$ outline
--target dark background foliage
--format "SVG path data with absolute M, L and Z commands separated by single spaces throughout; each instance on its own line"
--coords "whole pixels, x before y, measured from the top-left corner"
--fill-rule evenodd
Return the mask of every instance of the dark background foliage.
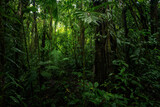
M 0 82 L 0 107 L 48 107 L 73 107 L 130 107 L 160 107 L 160 58 L 160 7 L 159 0 L 1 0 L 0 3 Z

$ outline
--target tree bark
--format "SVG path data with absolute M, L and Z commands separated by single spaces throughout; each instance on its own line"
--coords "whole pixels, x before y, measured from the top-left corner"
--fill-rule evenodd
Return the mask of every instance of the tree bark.
M 22 25 L 22 21 L 23 15 L 22 11 L 23 5 L 22 0 L 19 0 L 18 4 L 17 19 L 21 22 L 19 23 L 20 22 L 15 22 L 15 28 L 18 33 L 14 33 L 15 37 L 17 37 L 15 41 L 15 48 L 21 50 L 23 53 L 23 44 L 24 40 L 23 42 L 23 36 L 20 35 L 23 35 L 22 30 L 23 32 Z M 15 78 L 18 78 L 20 74 L 20 69 L 22 69 L 23 65 L 22 61 L 22 57 L 20 57 L 21 55 L 21 53 L 17 51 L 15 53 L 15 63 L 18 65 L 15 65 L 15 69 L 14 74 Z
M 151 0 L 150 3 L 150 10 L 151 24 L 151 34 L 157 33 L 158 31 L 158 0 Z
M 103 20 L 100 24 L 99 22 L 99 27 L 98 25 L 96 29 L 95 40 L 95 52 L 96 50 L 95 55 L 95 81 L 98 81 L 101 85 L 105 81 L 109 73 L 113 72 L 112 60 L 112 56 L 111 41 L 111 36 L 109 30 L 109 24 L 111 24 L 111 23 L 107 21 L 109 20 Z M 103 13 L 108 14 L 106 9 L 109 9 L 109 6 L 106 7 L 108 8 L 102 8 L 100 11 L 98 10 L 95 11 L 99 12 Z M 102 2 L 98 1 L 94 1 L 94 6 L 96 6 L 108 1 L 107 0 Z
M 101 84 L 103 83 L 106 77 L 106 64 L 107 66 L 106 61 L 106 54 L 105 49 L 106 39 L 102 36 L 106 36 L 104 35 L 105 33 L 104 29 L 105 31 L 104 25 L 105 27 L 105 23 L 103 20 L 100 24 L 99 22 L 99 26 L 96 27 L 95 42 L 95 81 L 99 82 Z M 97 1 L 92 0 L 94 1 L 94 4 L 92 5 L 96 6 L 101 4 L 103 2 Z M 104 11 L 95 10 L 98 12 L 103 12 L 104 14 Z
M 53 28 L 52 23 L 53 25 L 53 17 L 50 9 L 50 18 L 51 16 L 50 20 L 49 29 L 49 33 L 48 38 L 50 42 L 50 50 L 52 50 L 52 38 Z
M 53 17 L 50 10 L 50 18 L 51 16 L 50 20 L 49 31 L 49 39 L 52 40 L 52 35 L 53 29 L 52 25 L 53 19 Z
M 106 63 L 105 48 L 105 39 L 102 37 L 96 36 L 95 45 L 95 52 L 96 50 L 95 55 L 95 81 L 98 81 L 100 84 L 104 82 L 106 75 Z M 98 27 L 97 29 L 97 33 L 95 34 L 99 34 L 98 33 L 101 28 L 102 27 Z
M 46 32 L 47 34 L 46 29 L 47 31 L 46 26 L 47 28 L 46 23 L 46 8 L 44 11 L 45 18 L 43 20 L 43 33 L 42 38 L 41 51 L 41 61 L 44 62 L 45 60 L 45 46 L 46 34 Z M 45 66 L 43 65 L 41 65 L 39 71 L 39 79 L 40 91 L 43 83 L 43 77 L 41 75 L 41 70 L 42 72 L 45 68 Z
M 5 33 L 5 28 L 3 24 L 2 23 L 3 19 L 2 15 L 3 9 L 0 13 L 0 73 L 2 74 L 0 78 L 0 88 L 2 89 L 4 87 L 5 83 L 4 72 L 5 74 L 5 41 L 4 37 Z M 4 95 L 4 91 L 0 90 L 3 91 L 1 93 L 2 97 L 0 101 L 0 106 L 5 106 L 5 102 L 4 99 L 5 101 Z M 2 9 L 3 4 L 2 6 L 2 1 L 0 1 L 0 6 Z
M 122 14 L 123 24 L 124 28 L 125 38 L 128 39 L 128 34 L 129 32 L 127 24 L 127 16 L 126 15 L 127 9 L 126 5 L 124 8 L 123 6 Z M 129 53 L 130 47 L 129 45 L 125 45 L 124 47 L 126 55 L 126 60 L 129 65 L 130 62 L 130 57 Z
M 35 38 L 35 42 L 34 40 L 35 46 L 36 51 L 38 48 L 38 56 L 40 56 L 39 47 L 39 40 L 37 28 L 37 24 L 36 17 L 37 19 L 36 12 L 33 12 L 34 18 L 34 24 Z M 33 6 L 36 7 L 35 0 L 33 0 Z

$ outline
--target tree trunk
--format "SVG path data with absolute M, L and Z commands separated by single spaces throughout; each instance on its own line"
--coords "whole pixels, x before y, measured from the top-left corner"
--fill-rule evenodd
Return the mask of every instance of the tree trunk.
M 150 10 L 151 24 L 151 34 L 157 33 L 158 31 L 158 0 L 151 0 L 150 3 Z
M 40 56 L 39 49 L 39 40 L 37 28 L 37 24 L 36 17 L 37 19 L 36 14 L 36 12 L 33 12 L 34 16 L 34 25 L 35 35 L 35 39 L 34 44 L 35 42 L 35 49 L 37 50 L 38 48 L 38 56 Z M 35 0 L 33 0 L 33 6 L 36 7 L 35 2 Z
M 53 29 L 52 25 L 53 17 L 50 11 L 50 16 L 51 16 L 50 20 L 49 31 L 49 39 L 52 40 L 52 35 Z
M 97 26 L 96 31 L 95 40 L 96 38 L 95 43 L 95 52 L 96 50 L 95 55 L 95 81 L 98 81 L 101 85 L 106 80 L 107 76 L 107 74 L 111 73 L 112 71 L 113 73 L 112 59 L 112 55 L 111 51 L 112 53 L 111 46 L 111 36 L 109 30 L 109 24 L 111 24 L 107 21 L 109 20 L 103 20 L 100 24 L 99 22 L 99 26 Z M 94 6 L 100 5 L 101 4 L 105 2 L 96 1 L 94 2 Z M 101 12 L 107 14 L 106 12 L 106 8 L 102 8 L 100 11 L 96 10 L 99 12 Z M 109 7 L 110 6 L 107 6 L 107 10 Z M 104 1 L 106 2 L 108 1 Z
M 83 80 L 85 80 L 85 29 L 84 24 L 81 20 L 80 22 L 80 45 L 81 51 L 81 55 L 82 61 L 81 59 L 82 63 L 82 67 L 83 75 Z M 81 0 L 81 4 L 80 9 L 83 10 L 83 0 Z
M 0 72 L 2 75 L 0 77 L 0 88 L 2 89 L 4 87 L 5 83 L 4 75 L 5 71 L 5 41 L 4 37 L 5 33 L 5 28 L 3 24 L 2 23 L 3 19 L 1 13 L 2 15 L 3 9 L 0 13 Z M 4 103 L 5 98 L 4 97 L 4 91 L 0 90 L 2 91 L 1 94 L 2 98 L 0 100 L 0 106 L 5 106 L 5 101 Z M 0 1 L 0 6 L 2 9 L 2 1 Z
M 41 48 L 42 48 L 41 56 L 41 60 L 44 61 L 45 59 L 44 60 L 45 54 L 45 48 L 44 50 L 45 46 L 46 32 L 46 19 L 44 19 L 43 22 L 43 29 L 42 42 Z M 44 14 L 46 11 L 45 9 L 45 11 Z
M 122 11 L 122 15 L 123 23 L 124 28 L 125 38 L 128 39 L 128 32 L 129 32 L 127 24 L 127 18 L 126 14 L 127 10 L 127 7 L 125 6 Z M 130 57 L 129 53 L 130 47 L 129 45 L 125 45 L 124 48 L 126 50 L 124 50 L 126 54 L 126 60 L 129 65 L 130 62 Z
M 53 17 L 50 9 L 50 16 L 51 16 L 50 20 L 49 29 L 49 33 L 48 38 L 50 42 L 50 50 L 52 50 L 52 39 L 53 27 L 52 28 Z
M 133 10 L 132 6 L 129 5 L 128 3 L 126 3 L 131 13 L 132 16 L 137 27 L 140 30 L 140 28 L 137 20 L 139 20 L 139 17 L 136 15 L 136 12 Z M 138 18 L 138 19 L 137 19 Z
M 99 82 L 101 84 L 103 83 L 106 77 L 106 57 L 105 52 L 106 54 L 105 50 L 105 46 L 106 40 L 107 39 L 103 38 L 104 34 L 104 26 L 105 22 L 104 21 L 100 23 L 99 22 L 99 27 L 98 25 L 96 29 L 95 40 L 95 81 Z M 102 2 L 98 1 L 94 1 L 94 6 L 100 5 Z M 99 11 L 98 10 L 96 11 L 101 12 L 103 11 Z M 98 35 L 99 34 L 101 35 Z
M 82 59 L 81 62 L 82 60 L 82 65 L 83 75 L 85 79 L 85 36 L 84 32 L 85 34 L 85 29 L 83 23 L 84 22 L 81 22 L 80 27 L 80 36 L 81 40 L 80 38 L 80 43 L 81 47 L 80 45 L 81 49 L 81 55 Z
M 95 55 L 95 81 L 98 81 L 99 83 L 103 83 L 105 79 L 106 75 L 106 63 L 105 48 L 105 39 L 102 37 L 96 36 L 95 45 L 95 52 L 96 50 Z M 100 27 L 97 28 L 97 33 L 95 34 L 98 34 L 99 30 L 102 28 Z
M 23 15 L 22 11 L 23 5 L 22 0 L 19 0 L 18 10 L 17 15 L 17 20 L 18 18 L 21 23 L 17 22 L 15 22 L 16 31 L 19 33 L 14 33 L 15 37 L 17 37 L 15 41 L 15 48 L 21 50 L 23 53 L 23 41 L 24 43 L 23 39 L 22 34 L 23 36 L 22 21 Z M 15 54 L 15 62 L 16 64 L 14 74 L 15 78 L 18 78 L 20 74 L 20 70 L 23 66 L 21 54 L 20 52 L 16 51 Z
M 45 18 L 43 20 L 43 33 L 42 38 L 41 51 L 41 61 L 44 62 L 45 60 L 45 46 L 46 32 L 47 34 L 46 29 L 47 31 L 46 24 L 46 8 L 44 11 Z M 45 66 L 43 65 L 41 65 L 39 71 L 39 81 L 40 89 L 41 89 L 43 82 L 43 77 L 41 75 L 41 70 L 42 72 L 45 68 Z

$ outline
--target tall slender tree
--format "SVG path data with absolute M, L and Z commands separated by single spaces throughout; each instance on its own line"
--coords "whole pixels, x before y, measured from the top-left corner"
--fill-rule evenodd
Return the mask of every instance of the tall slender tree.
M 159 25 L 158 18 L 158 1 L 160 0 L 151 0 L 150 3 L 150 10 L 151 24 L 151 34 L 157 33 L 158 31 L 158 23 Z
M 38 48 L 38 55 L 40 55 L 39 48 L 39 40 L 37 28 L 37 18 L 35 10 L 33 13 L 34 19 L 34 26 L 35 38 L 35 42 L 34 40 L 35 46 L 36 51 Z M 33 5 L 36 9 L 36 5 L 35 0 L 33 0 Z

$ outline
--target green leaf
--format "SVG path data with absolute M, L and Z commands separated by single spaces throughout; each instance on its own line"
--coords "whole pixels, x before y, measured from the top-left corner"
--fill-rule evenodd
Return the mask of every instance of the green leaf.
M 34 12 L 38 11 L 38 9 L 33 6 L 29 8 L 28 9 L 28 10 Z
M 120 74 L 123 74 L 126 69 L 124 66 L 122 69 L 121 67 Z
M 44 65 L 51 64 L 53 62 L 49 60 L 47 61 L 43 61 L 45 62 L 41 61 L 40 60 L 39 65 Z
M 115 2 L 107 2 L 105 3 L 100 4 L 102 5 L 94 6 L 92 9 L 92 11 L 96 10 L 100 8 L 108 6 L 109 5 L 113 5 L 117 3 Z
M 9 97 L 16 103 L 19 103 L 18 99 L 12 96 Z
M 89 81 L 88 85 L 91 89 L 93 86 L 94 85 L 90 82 Z
M 8 88 L 11 84 L 11 82 L 6 84 L 5 84 L 2 89 L 3 91 Z
M 42 76 L 47 78 L 51 78 L 52 74 L 48 72 L 44 71 L 42 72 L 41 73 Z
M 21 89 L 25 89 L 15 81 L 15 78 L 14 78 L 8 74 L 6 75 L 13 81 L 11 83 L 17 86 L 18 87 L 20 87 Z
M 131 84 L 134 84 L 140 87 L 142 87 L 140 83 L 134 80 L 130 81 L 133 83 Z
M 95 82 L 94 85 L 95 88 L 98 87 L 99 84 L 97 83 L 99 82 Z
M 62 61 L 68 61 L 70 59 L 68 58 L 63 58 Z
M 82 77 L 82 73 L 80 72 L 73 72 L 73 75 L 77 75 L 79 78 Z
M 24 54 L 26 53 L 17 48 L 13 47 L 13 51 L 18 52 Z
M 115 102 L 114 104 L 113 102 L 112 107 L 117 107 Z
M 138 0 L 138 2 L 143 2 L 145 0 Z

